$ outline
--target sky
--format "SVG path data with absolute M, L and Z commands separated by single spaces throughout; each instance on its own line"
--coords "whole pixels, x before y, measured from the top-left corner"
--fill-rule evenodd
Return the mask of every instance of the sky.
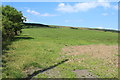
M 9 5 L 15 8 L 19 11 L 22 11 L 23 15 L 27 18 L 27 23 L 37 23 L 49 25 L 69 26 L 76 27 L 81 27 L 94 28 L 98 28 L 103 29 L 101 28 L 110 29 L 118 29 L 118 3 L 116 2 L 99 2 L 99 0 L 98 1 L 88 2 L 4 2 L 1 4 L 5 5 Z

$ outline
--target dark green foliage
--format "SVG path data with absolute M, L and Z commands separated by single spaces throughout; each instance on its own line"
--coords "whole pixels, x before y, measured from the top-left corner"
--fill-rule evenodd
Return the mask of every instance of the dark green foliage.
M 2 32 L 3 40 L 7 40 L 13 38 L 14 36 L 19 34 L 20 32 L 21 34 L 21 30 L 23 25 L 23 21 L 25 21 L 26 20 L 24 16 L 22 15 L 21 11 L 17 11 L 16 9 L 12 7 L 7 5 L 8 6 L 2 6 Z
M 70 29 L 79 29 L 75 27 L 74 27 L 70 27 Z

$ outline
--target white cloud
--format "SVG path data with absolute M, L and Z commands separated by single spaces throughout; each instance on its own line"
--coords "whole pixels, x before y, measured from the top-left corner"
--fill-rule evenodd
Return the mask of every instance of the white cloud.
M 113 30 L 115 28 L 107 28 L 105 29 L 109 29 Z
M 104 29 L 104 27 L 96 27 L 99 29 Z
M 110 8 L 111 6 L 109 2 L 98 2 L 98 6 L 101 6 L 105 8 Z
M 40 13 L 33 10 L 29 10 L 28 8 L 27 12 L 32 14 L 35 15 L 40 15 Z
M 23 22 L 35 22 L 32 20 L 28 18 L 30 17 L 24 16 L 26 17 L 26 21 Z
M 61 3 L 57 6 L 62 7 L 66 6 L 65 5 L 64 3 Z
M 66 6 L 64 3 L 60 3 L 58 6 L 57 10 L 59 11 L 66 12 L 74 12 L 75 11 L 74 7 L 68 4 Z
M 118 10 L 118 5 L 116 5 L 112 7 L 115 9 Z M 120 7 L 119 8 L 120 10 Z
M 107 13 L 102 13 L 103 17 L 104 16 L 110 15 Z
M 47 13 L 42 14 L 34 10 L 31 10 L 29 9 L 25 11 L 31 14 L 41 16 L 46 16 L 44 17 L 49 16 L 58 16 L 56 15 L 55 15 Z
M 110 28 L 101 27 L 97 27 L 95 28 L 102 29 L 106 29 L 113 30 L 117 30 L 119 29 L 112 28 L 108 27 Z
M 111 7 L 109 2 L 103 2 L 100 0 L 96 1 L 98 2 L 93 2 L 81 3 L 77 3 L 73 5 L 62 3 L 58 4 L 58 6 L 56 10 L 58 11 L 65 12 L 74 12 L 87 11 L 89 10 L 97 7 L 100 6 L 104 8 L 110 8 Z
M 41 16 L 58 16 L 56 15 L 51 14 L 47 13 L 43 13 L 45 14 L 41 14 Z
M 34 21 L 27 18 L 25 22 L 29 22 L 27 23 L 31 22 L 35 22 Z

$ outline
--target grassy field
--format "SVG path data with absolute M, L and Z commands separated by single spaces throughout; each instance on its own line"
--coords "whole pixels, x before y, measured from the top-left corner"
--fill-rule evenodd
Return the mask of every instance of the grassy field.
M 117 67 L 113 64 L 108 64 L 105 60 L 97 58 L 98 57 L 91 57 L 90 55 L 83 53 L 84 54 L 74 55 L 67 55 L 62 52 L 64 48 L 74 46 L 94 45 L 105 45 L 110 46 L 115 45 L 115 46 L 119 43 L 117 42 L 118 38 L 118 34 L 117 33 L 107 32 L 92 30 L 72 29 L 68 28 L 29 28 L 21 30 L 24 32 L 19 36 L 16 36 L 15 42 L 14 40 L 11 45 L 8 45 L 9 50 L 6 50 L 6 54 L 3 55 L 4 65 L 6 67 L 3 67 L 3 78 L 24 78 L 38 71 L 39 70 L 42 72 L 32 77 L 35 78 L 76 78 L 76 74 L 72 71 L 77 70 L 87 70 L 95 75 L 100 78 L 113 78 L 118 76 L 117 69 Z M 79 63 L 80 62 L 75 60 L 80 59 L 82 59 L 80 58 L 84 58 L 83 62 Z M 115 59 L 117 55 L 111 55 L 114 56 L 115 56 Z M 69 60 L 65 62 L 66 59 L 68 59 Z M 43 70 L 44 68 L 46 71 Z M 97 68 L 94 67 L 98 66 L 97 67 Z M 70 52 L 65 52 L 68 53 Z M 112 69 L 113 71 L 110 70 Z M 48 71 L 47 69 L 48 67 Z

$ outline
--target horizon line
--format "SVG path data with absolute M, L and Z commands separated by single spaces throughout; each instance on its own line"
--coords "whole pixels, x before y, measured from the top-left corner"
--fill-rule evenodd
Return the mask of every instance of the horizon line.
M 102 27 L 81 27 L 81 28 L 96 28 L 94 29 L 98 28 L 96 29 L 102 29 L 113 30 L 120 31 L 119 27 L 118 29 L 109 28 L 105 28 L 101 26 Z M 48 24 L 41 23 L 35 22 L 25 22 L 23 23 L 27 23 L 38 24 L 48 25 L 59 26 L 64 26 L 64 25 L 60 25 Z M 74 26 L 67 26 L 65 25 L 65 27 L 76 27 Z M 79 27 L 77 28 L 80 28 L 80 25 Z

